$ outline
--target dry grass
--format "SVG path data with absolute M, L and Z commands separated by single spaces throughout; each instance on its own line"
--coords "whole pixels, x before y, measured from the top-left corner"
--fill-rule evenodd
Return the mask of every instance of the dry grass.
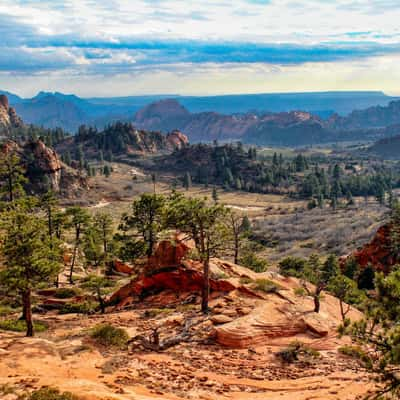
M 339 209 L 335 213 L 329 207 L 323 210 L 315 209 L 281 216 L 269 215 L 257 219 L 255 223 L 255 230 L 257 237 L 265 241 L 268 247 L 267 255 L 270 261 L 278 261 L 284 257 L 291 256 L 307 257 L 313 253 L 327 254 L 334 253 L 340 256 L 350 253 L 370 240 L 383 221 L 386 209 L 373 201 L 368 204 L 362 203 L 355 207 Z

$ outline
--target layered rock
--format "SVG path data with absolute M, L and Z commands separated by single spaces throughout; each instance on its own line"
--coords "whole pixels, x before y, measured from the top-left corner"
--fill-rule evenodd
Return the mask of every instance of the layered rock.
M 300 286 L 298 280 L 291 278 L 284 278 L 275 273 L 256 273 L 244 267 L 218 259 L 210 259 L 210 304 L 211 310 L 210 321 L 214 326 L 210 336 L 219 344 L 233 348 L 243 348 L 254 346 L 274 345 L 299 338 L 317 342 L 323 338 L 326 342 L 330 336 L 335 337 L 337 328 L 341 322 L 340 310 L 338 300 L 327 294 L 323 297 L 320 314 L 314 313 L 312 298 L 295 295 L 294 290 Z M 159 244 L 154 255 L 145 262 L 142 274 L 113 294 L 109 300 L 109 304 L 115 305 L 120 309 L 128 305 L 140 308 L 162 308 L 191 303 L 199 303 L 204 282 L 203 265 L 199 262 L 188 259 L 190 244 L 178 239 L 177 237 L 173 242 L 164 241 Z M 268 280 L 270 285 L 276 285 L 275 290 L 268 292 L 259 289 L 258 279 Z M 352 308 L 348 316 L 355 320 L 362 315 Z

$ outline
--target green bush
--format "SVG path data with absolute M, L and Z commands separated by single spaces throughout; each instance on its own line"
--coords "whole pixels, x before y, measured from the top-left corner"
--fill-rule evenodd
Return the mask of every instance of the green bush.
M 305 344 L 299 341 L 293 341 L 287 347 L 280 351 L 276 353 L 276 356 L 286 363 L 292 363 L 299 360 L 301 358 L 317 358 L 320 356 L 319 352 L 311 348 Z
M 20 332 L 25 332 L 27 328 L 26 326 L 26 322 L 23 320 L 14 320 L 10 319 L 8 320 L 4 320 L 0 321 L 0 329 L 9 331 Z M 34 331 L 39 332 L 43 332 L 47 330 L 47 325 L 42 322 L 34 322 Z
M 71 393 L 67 392 L 65 392 L 61 393 L 58 389 L 49 387 L 44 387 L 40 389 L 33 391 L 27 398 L 27 400 L 79 400 L 79 398 Z
M 93 328 L 91 332 L 91 337 L 97 341 L 101 345 L 114 347 L 123 348 L 127 345 L 127 341 L 129 340 L 129 335 L 124 329 L 115 327 L 109 324 L 105 324 L 103 325 L 99 325 Z
M 70 303 L 64 304 L 60 310 L 59 311 L 60 314 L 68 314 L 72 313 L 83 314 L 89 314 L 95 312 L 95 311 L 97 307 L 97 303 L 91 302 L 85 301 L 87 302 L 77 303 Z
M 244 266 L 258 273 L 264 272 L 268 269 L 268 264 L 266 260 L 258 257 L 252 252 L 248 252 L 239 259 L 239 264 Z
M 240 279 L 240 283 L 245 285 L 246 284 L 254 283 L 254 280 L 248 277 L 241 277 Z
M 306 290 L 302 287 L 296 287 L 298 288 L 294 288 L 294 293 L 296 296 L 303 297 L 307 295 L 307 294 Z
M 285 259 L 281 260 L 279 264 L 278 263 L 279 271 L 283 276 L 292 276 L 299 277 L 306 267 L 307 265 L 307 260 L 301 258 L 295 257 L 286 257 Z
M 372 367 L 372 361 L 370 358 L 360 346 L 352 346 L 346 345 L 339 348 L 338 352 L 342 354 L 359 360 L 365 365 L 368 367 Z
M 10 314 L 12 314 L 18 311 L 18 309 L 16 309 L 10 306 L 4 305 L 0 305 L 0 316 L 6 316 Z
M 281 286 L 274 282 L 270 280 L 266 279 L 256 279 L 255 282 L 255 289 L 260 290 L 266 293 L 272 293 L 276 292 L 282 288 Z

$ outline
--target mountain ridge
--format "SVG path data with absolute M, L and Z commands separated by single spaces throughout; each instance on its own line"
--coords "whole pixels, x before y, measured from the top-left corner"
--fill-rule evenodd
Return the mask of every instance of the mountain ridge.
M 252 112 L 256 114 L 268 112 L 288 112 L 294 110 L 304 110 L 325 118 L 335 113 L 343 116 L 356 109 L 361 109 L 377 105 L 386 106 L 392 100 L 397 98 L 386 95 L 382 92 L 355 92 L 347 91 L 337 92 L 273 93 L 203 96 L 157 95 L 115 97 L 82 98 L 73 94 L 65 94 L 58 92 L 47 92 L 43 91 L 31 98 L 25 98 L 6 92 L 11 104 L 26 122 L 50 128 L 58 126 L 72 133 L 76 132 L 78 126 L 83 124 L 96 126 L 101 129 L 106 125 L 118 120 L 125 121 L 131 121 L 134 114 L 147 105 L 165 99 L 172 99 L 176 100 L 191 113 L 212 112 L 229 115 L 234 114 L 242 114 Z M 50 98 L 55 105 L 50 104 Z

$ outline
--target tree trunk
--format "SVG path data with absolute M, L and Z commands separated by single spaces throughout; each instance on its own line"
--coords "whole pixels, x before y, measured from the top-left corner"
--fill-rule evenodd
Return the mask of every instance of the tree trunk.
M 22 308 L 22 314 L 19 320 L 27 321 L 26 320 L 26 316 L 27 312 L 26 309 L 25 304 L 23 301 Z
M 343 322 L 345 319 L 345 315 L 343 307 L 343 303 L 341 299 L 339 299 L 340 311 L 342 319 Z
M 8 178 L 8 184 L 9 198 L 10 202 L 13 202 L 14 198 L 13 193 L 13 185 L 11 173 L 10 174 Z
M 32 318 L 31 301 L 31 293 L 30 289 L 27 289 L 23 294 L 23 304 L 25 312 L 25 319 L 27 328 L 26 335 L 28 337 L 33 337 L 34 335 Z
M 210 292 L 209 285 L 209 257 L 206 257 L 204 261 L 203 275 L 204 279 L 202 293 L 202 298 L 201 309 L 204 314 L 207 314 L 209 310 L 208 304 L 209 298 L 209 290 Z
M 315 294 L 314 297 L 314 312 L 319 313 L 320 309 L 320 296 L 319 294 Z
M 81 231 L 77 230 L 76 235 L 75 245 L 74 247 L 73 254 L 71 262 L 69 277 L 69 281 L 72 285 L 73 281 L 73 277 L 72 279 L 73 273 L 73 271 L 76 259 L 76 256 L 79 244 L 80 232 Z
M 97 288 L 97 294 L 100 307 L 102 315 L 103 314 L 105 313 L 105 304 L 100 292 L 100 288 Z
M 239 247 L 239 241 L 238 237 L 235 237 L 235 242 L 234 259 L 234 264 L 238 264 Z

